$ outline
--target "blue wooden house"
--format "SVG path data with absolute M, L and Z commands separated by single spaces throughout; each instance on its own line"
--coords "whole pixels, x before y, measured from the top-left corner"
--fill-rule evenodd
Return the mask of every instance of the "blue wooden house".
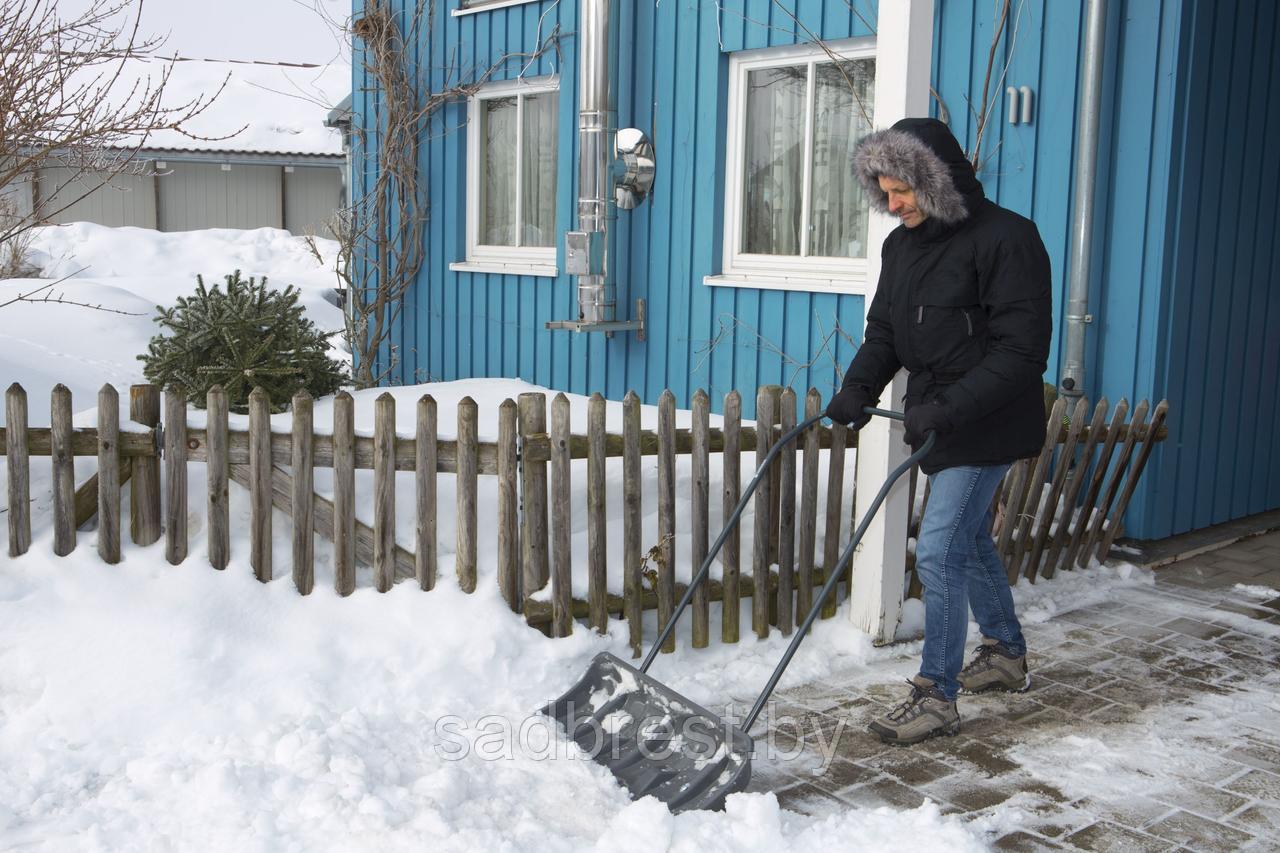
M 1169 439 L 1156 450 L 1126 519 L 1129 534 L 1151 539 L 1280 507 L 1280 409 L 1279 158 L 1268 152 L 1280 135 L 1280 16 L 1271 0 L 1014 0 L 1010 3 L 910 0 L 424 0 L 430 14 L 404 55 L 434 92 L 484 80 L 434 113 L 422 129 L 421 161 L 431 202 L 424 264 L 394 332 L 396 382 L 503 376 L 616 399 L 632 388 L 648 403 L 669 387 L 683 406 L 698 387 L 720 402 L 726 392 L 775 382 L 830 391 L 858 343 L 886 224 L 868 213 L 847 164 L 857 137 L 907 114 L 943 117 L 978 163 L 988 197 L 1035 220 L 1053 259 L 1057 332 L 1046 381 L 1057 384 L 1065 374 L 1069 313 L 1085 324 L 1078 387 L 1088 397 L 1169 399 Z M 356 39 L 355 126 L 376 135 L 379 98 L 360 70 L 362 44 Z M 1072 267 L 1086 273 L 1087 312 L 1068 310 Z M 380 0 L 407 22 L 418 0 Z M 1091 228 L 1072 238 L 1084 198 L 1091 200 Z M 356 194 L 369 182 L 374 163 L 352 176 Z M 1097 111 L 1089 113 L 1089 74 L 1096 83 Z M 1089 138 L 1096 140 L 1096 159 L 1080 157 Z M 616 161 L 611 126 L 641 131 L 618 135 Z M 354 0 L 357 20 L 375 0 Z M 653 182 L 644 193 L 650 152 Z

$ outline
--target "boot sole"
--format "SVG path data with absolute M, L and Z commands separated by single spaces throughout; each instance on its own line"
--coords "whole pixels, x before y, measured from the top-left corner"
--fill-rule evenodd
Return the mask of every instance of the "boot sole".
M 959 691 L 961 695 L 980 695 L 986 693 L 999 692 L 1019 694 L 1027 692 L 1030 688 L 1031 684 L 1031 677 L 1028 672 L 1023 682 L 1020 687 L 1011 687 L 1005 684 L 994 684 L 978 690 L 970 690 L 962 687 Z
M 931 730 L 922 735 L 911 738 L 899 738 L 887 729 L 881 729 L 875 724 L 868 726 L 869 730 L 879 738 L 882 743 L 897 746 L 906 746 L 915 745 L 936 737 L 951 737 L 959 734 L 961 729 L 961 723 L 958 721 L 951 725 Z

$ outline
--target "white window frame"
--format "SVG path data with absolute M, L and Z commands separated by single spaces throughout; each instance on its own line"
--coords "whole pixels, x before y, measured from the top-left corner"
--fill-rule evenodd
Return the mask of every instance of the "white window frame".
M 517 275 L 554 276 L 558 274 L 556 265 L 557 247 L 515 247 L 484 245 L 479 242 L 481 151 L 481 109 L 485 100 L 517 96 L 517 150 L 523 133 L 524 98 L 519 96 L 559 92 L 559 75 L 543 77 L 497 82 L 484 86 L 468 99 L 466 207 L 467 252 L 465 262 L 449 264 L 451 270 L 463 272 L 484 272 Z M 518 216 L 522 205 L 521 158 L 517 155 L 516 196 L 515 203 Z
M 473 0 L 469 5 L 461 5 L 450 12 L 454 18 L 486 11 L 535 2 L 540 0 Z
M 890 67 L 877 53 L 875 36 L 828 42 L 825 48 L 810 44 L 740 52 L 730 56 L 727 116 L 725 191 L 722 273 L 704 278 L 707 285 L 815 292 L 867 294 L 873 289 L 868 282 L 868 262 L 866 258 L 851 259 L 751 254 L 736 250 L 741 240 L 746 107 L 746 86 L 749 72 L 762 69 L 807 64 L 806 155 L 804 166 L 801 234 L 806 246 L 809 205 L 815 76 L 813 66 L 832 61 L 833 55 L 843 60 L 875 59 L 877 81 L 883 73 L 905 73 L 904 69 Z

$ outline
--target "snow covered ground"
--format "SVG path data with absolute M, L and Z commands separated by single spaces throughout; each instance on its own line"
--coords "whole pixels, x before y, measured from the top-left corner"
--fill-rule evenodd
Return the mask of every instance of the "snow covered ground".
M 119 567 L 98 562 L 92 530 L 80 531 L 79 548 L 66 559 L 52 556 L 47 470 L 33 464 L 35 542 L 22 559 L 0 558 L 0 845 L 23 850 L 657 850 L 902 849 L 981 849 L 981 834 L 930 804 L 908 811 L 854 809 L 818 819 L 781 810 L 771 792 L 735 794 L 724 812 L 672 815 L 653 799 L 632 803 L 608 772 L 560 744 L 532 711 L 570 686 L 600 650 L 628 656 L 625 625 L 597 637 L 581 626 L 571 638 L 550 641 L 512 615 L 497 594 L 492 537 L 481 537 L 479 590 L 463 595 L 452 578 L 452 484 L 441 478 L 441 583 L 429 594 L 403 583 L 384 596 L 374 591 L 367 570 L 349 599 L 333 593 L 331 549 L 318 541 L 316 591 L 300 598 L 288 577 L 290 533 L 286 516 L 275 515 L 275 581 L 262 586 L 247 566 L 247 498 L 233 486 L 233 559 L 225 573 L 208 568 L 204 540 L 203 471 L 191 465 L 190 557 L 177 568 L 165 563 L 162 546 L 126 547 Z M 67 297 L 144 314 L 130 318 L 63 305 L 14 305 L 0 313 L 0 383 L 21 382 L 29 392 L 33 424 L 47 423 L 48 390 L 58 381 L 71 386 L 79 418 L 91 420 L 97 387 L 141 381 L 140 354 L 153 331 L 151 307 L 189 290 L 198 271 L 214 279 L 236 268 L 303 288 L 308 311 L 321 327 L 339 329 L 342 317 L 324 298 L 333 277 L 297 240 L 280 231 L 210 231 L 176 235 L 74 224 L 39 234 L 37 262 Z M 785 644 L 775 637 L 662 657 L 653 672 L 670 686 L 713 709 L 762 686 Z M 843 618 L 820 623 L 789 669 L 783 684 L 800 684 L 852 666 L 902 658 L 903 648 L 877 649 Z M 1029 623 L 1151 577 L 1124 567 L 1016 590 Z M 468 394 L 480 401 L 482 431 L 498 401 L 533 388 L 511 379 L 396 388 L 400 432 L 412 434 L 413 400 L 429 392 L 439 401 L 442 434 L 451 434 L 457 400 Z M 400 541 L 412 547 L 412 482 L 403 475 L 398 486 Z M 372 399 L 377 391 L 357 395 L 358 429 L 371 430 Z M 652 484 L 646 484 L 645 542 L 657 541 Z M 621 546 L 620 507 L 610 503 L 609 548 Z M 575 531 L 575 566 L 585 565 L 585 529 Z M 0 298 L 37 283 L 0 281 Z M 585 505 L 585 478 L 575 474 L 574 505 Z M 492 506 L 493 487 L 482 478 L 481 507 Z M 321 400 L 315 423 L 327 426 L 331 409 Z M 93 470 L 88 459 L 77 463 L 77 482 Z M 317 490 L 330 487 L 318 470 Z

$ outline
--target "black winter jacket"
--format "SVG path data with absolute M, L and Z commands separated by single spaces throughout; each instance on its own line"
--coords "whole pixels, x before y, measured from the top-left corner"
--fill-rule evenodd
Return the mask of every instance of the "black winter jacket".
M 927 219 L 913 230 L 901 225 L 884 241 L 880 280 L 867 317 L 864 342 L 846 372 L 843 387 L 860 386 L 875 400 L 900 368 L 909 370 L 905 409 L 926 402 L 938 402 L 950 419 L 954 430 L 941 437 L 921 467 L 927 474 L 958 465 L 1007 463 L 1038 453 L 1045 439 L 1046 420 L 1042 384 L 1051 338 L 1051 274 L 1048 256 L 1034 223 L 987 200 L 969 162 L 945 125 L 931 119 L 907 119 L 862 141 L 855 161 L 859 175 L 875 203 L 885 210 L 887 202 L 877 183 L 880 173 L 896 177 L 911 186 Z

